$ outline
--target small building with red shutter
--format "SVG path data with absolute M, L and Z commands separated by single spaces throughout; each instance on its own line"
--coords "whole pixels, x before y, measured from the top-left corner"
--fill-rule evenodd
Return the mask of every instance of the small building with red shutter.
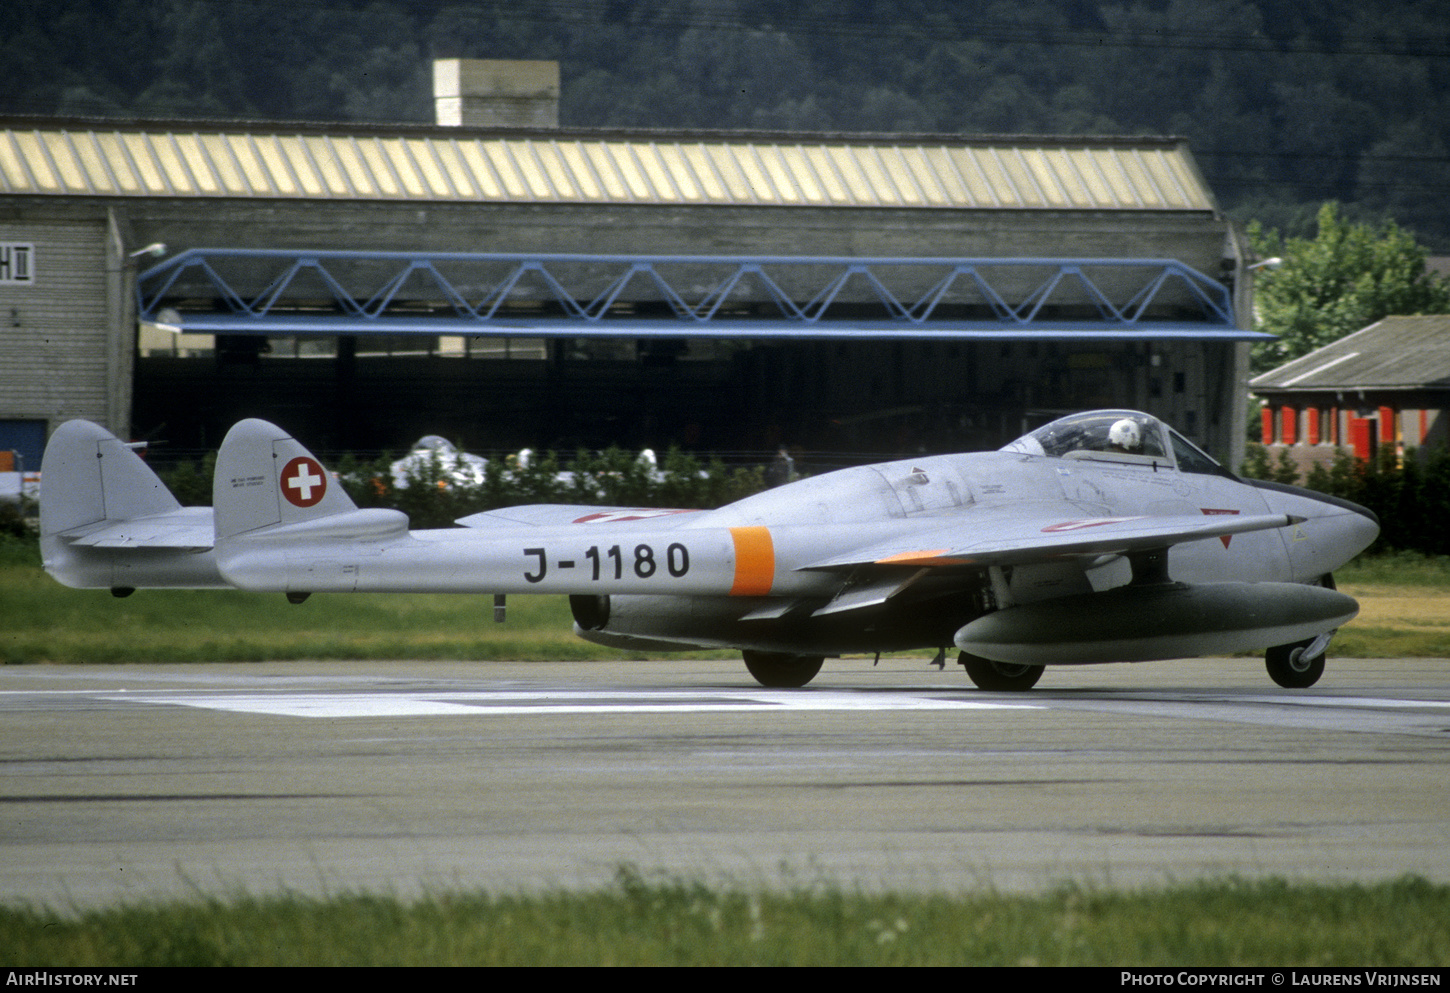
M 1369 461 L 1386 445 L 1398 452 L 1417 447 L 1446 448 L 1450 443 L 1450 315 L 1392 316 L 1252 379 L 1248 388 L 1261 402 L 1261 436 L 1273 459 L 1284 449 L 1304 473 L 1316 464 L 1328 465 L 1342 447 Z

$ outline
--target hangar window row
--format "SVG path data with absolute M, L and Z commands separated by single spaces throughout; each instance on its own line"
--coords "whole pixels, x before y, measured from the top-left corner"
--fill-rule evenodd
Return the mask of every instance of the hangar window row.
M 356 336 L 345 344 L 343 335 L 224 335 L 181 332 L 168 325 L 145 321 L 139 325 L 138 354 L 144 358 L 213 359 L 221 361 L 330 360 L 345 352 L 358 359 L 412 357 L 506 361 L 543 361 L 549 359 L 631 362 L 674 361 L 719 362 L 754 346 L 749 339 L 728 338 L 712 339 L 563 338 L 409 334 Z

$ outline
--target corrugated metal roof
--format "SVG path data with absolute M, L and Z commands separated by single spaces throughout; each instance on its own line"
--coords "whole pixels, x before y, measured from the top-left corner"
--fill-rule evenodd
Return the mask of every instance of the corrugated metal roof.
M 1392 316 L 1250 380 L 1251 391 L 1310 391 L 1348 389 L 1402 389 L 1450 386 L 1450 315 Z
M 0 127 L 0 194 L 147 197 L 250 197 L 300 199 L 990 209 L 1209 211 L 1213 199 L 1183 142 L 1165 140 L 878 138 L 770 136 L 450 132 L 446 129 L 268 132 L 248 128 L 200 130 L 139 125 L 113 129 L 91 124 L 76 127 Z

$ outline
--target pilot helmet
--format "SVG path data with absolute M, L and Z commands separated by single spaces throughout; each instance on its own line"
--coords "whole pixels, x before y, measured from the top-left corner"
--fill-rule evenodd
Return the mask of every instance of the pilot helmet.
M 1141 448 L 1142 440 L 1139 425 L 1131 419 L 1124 418 L 1115 422 L 1109 430 L 1109 443 L 1126 451 L 1136 451 Z

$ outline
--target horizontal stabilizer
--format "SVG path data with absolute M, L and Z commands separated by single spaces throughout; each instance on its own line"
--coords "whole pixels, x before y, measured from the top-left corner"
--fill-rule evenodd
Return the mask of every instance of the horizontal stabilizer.
M 104 548 L 173 548 L 206 549 L 214 545 L 214 526 L 212 509 L 208 507 L 183 507 L 168 513 L 115 522 L 107 522 L 98 527 L 86 527 L 59 534 L 76 546 Z
M 279 525 L 247 534 L 248 538 L 274 538 L 296 540 L 325 539 L 377 541 L 383 539 L 403 537 L 408 533 L 409 518 L 401 511 L 385 508 L 357 508 L 325 517 Z

